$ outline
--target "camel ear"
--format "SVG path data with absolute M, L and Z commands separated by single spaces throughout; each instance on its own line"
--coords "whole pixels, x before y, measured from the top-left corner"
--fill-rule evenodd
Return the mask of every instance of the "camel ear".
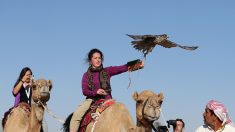
M 32 87 L 34 89 L 36 86 L 35 80 L 33 79 L 31 79 L 30 83 L 30 87 Z
M 132 97 L 136 102 L 138 98 L 138 93 L 135 91 L 132 95 Z
M 52 87 L 52 81 L 50 80 L 48 80 L 49 88 L 51 91 Z
M 35 80 L 33 79 L 32 80 L 31 78 L 30 83 L 32 86 L 35 82 Z
M 162 92 L 159 94 L 158 95 L 159 99 L 163 100 L 164 98 L 164 96 Z

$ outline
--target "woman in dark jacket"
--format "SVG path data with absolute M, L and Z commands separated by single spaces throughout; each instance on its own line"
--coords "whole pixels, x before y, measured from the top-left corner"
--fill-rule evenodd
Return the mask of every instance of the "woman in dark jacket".
M 21 71 L 19 76 L 15 84 L 12 92 L 15 97 L 15 102 L 14 106 L 17 106 L 19 103 L 24 102 L 30 105 L 31 105 L 31 101 L 32 91 L 30 87 L 30 81 L 32 77 L 32 70 L 28 67 L 24 67 Z

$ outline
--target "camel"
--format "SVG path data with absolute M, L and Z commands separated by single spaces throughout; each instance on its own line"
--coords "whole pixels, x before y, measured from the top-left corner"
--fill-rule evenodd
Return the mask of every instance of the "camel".
M 20 103 L 19 106 L 13 109 L 8 118 L 4 127 L 4 132 L 40 132 L 41 127 L 44 114 L 44 109 L 42 105 L 46 105 L 46 102 L 49 100 L 50 96 L 50 92 L 52 88 L 52 83 L 49 79 L 48 81 L 44 79 L 39 79 L 35 81 L 34 80 L 31 82 L 32 94 L 32 103 L 30 108 L 30 112 L 26 110 L 28 109 L 24 107 L 28 107 L 26 103 Z
M 158 94 L 148 90 L 145 90 L 140 93 L 135 92 L 132 97 L 136 102 L 136 114 L 137 122 L 135 126 L 135 123 L 134 123 L 128 110 L 124 104 L 119 102 L 116 103 L 107 108 L 100 116 L 98 120 L 95 124 L 91 123 L 87 126 L 86 131 L 86 132 L 90 132 L 94 130 L 94 132 L 152 132 L 152 125 L 153 121 L 158 120 L 160 116 L 160 108 L 164 98 L 162 93 Z M 69 132 L 69 123 L 71 118 L 71 114 L 66 120 L 66 121 L 63 128 L 65 132 Z

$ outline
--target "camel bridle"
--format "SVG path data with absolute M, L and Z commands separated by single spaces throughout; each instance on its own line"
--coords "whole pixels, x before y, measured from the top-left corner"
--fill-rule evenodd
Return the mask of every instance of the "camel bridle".
M 150 97 L 148 97 L 144 102 L 142 110 L 142 116 L 144 116 L 145 115 L 144 110 L 148 101 Z
M 144 102 L 142 110 L 142 116 L 144 117 L 146 114 L 145 115 L 144 110 L 148 101 L 150 97 L 148 97 Z M 153 124 L 154 122 L 153 120 L 151 124 L 152 129 L 156 132 L 157 131 Z M 161 113 L 161 108 L 160 111 Z M 143 121 L 142 123 L 144 124 Z

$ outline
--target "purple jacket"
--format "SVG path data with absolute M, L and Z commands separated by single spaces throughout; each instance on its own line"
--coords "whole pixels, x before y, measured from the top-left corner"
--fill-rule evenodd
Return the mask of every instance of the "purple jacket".
M 101 96 L 97 94 L 97 92 L 100 87 L 99 72 L 94 72 L 93 75 L 93 83 L 95 88 L 93 89 L 95 90 L 90 90 L 88 87 L 88 77 L 87 72 L 85 72 L 82 79 L 82 89 L 83 95 L 87 96 L 87 98 L 96 99 L 100 97 Z M 112 66 L 104 68 L 104 69 L 108 74 L 108 79 L 109 79 L 113 76 L 119 74 L 120 74 L 127 71 L 128 70 L 128 66 L 124 65 L 120 66 Z M 107 99 L 111 99 L 112 97 L 111 93 L 109 93 L 105 96 L 102 96 L 102 98 Z

